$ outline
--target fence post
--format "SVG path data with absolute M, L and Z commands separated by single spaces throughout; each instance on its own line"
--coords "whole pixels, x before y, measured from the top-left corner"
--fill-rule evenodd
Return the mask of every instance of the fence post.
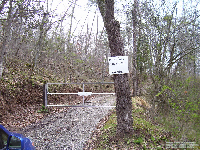
M 43 86 L 43 107 L 44 105 L 46 109 L 47 105 L 47 85 L 46 82 Z

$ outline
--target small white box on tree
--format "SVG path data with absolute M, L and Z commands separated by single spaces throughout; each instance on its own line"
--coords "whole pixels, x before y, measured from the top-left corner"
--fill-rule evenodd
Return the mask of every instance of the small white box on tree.
M 108 57 L 109 67 L 109 74 L 120 74 L 129 73 L 128 66 L 128 56 L 117 56 L 113 57 Z

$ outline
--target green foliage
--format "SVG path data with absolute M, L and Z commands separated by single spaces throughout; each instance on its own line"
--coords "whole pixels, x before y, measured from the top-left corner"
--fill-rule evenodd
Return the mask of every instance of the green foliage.
M 76 62 L 79 63 L 83 63 L 84 61 L 80 59 L 77 59 Z
M 48 113 L 48 108 L 47 110 L 43 104 L 42 107 L 39 111 L 38 109 L 38 113 Z
M 159 96 L 162 95 L 162 99 L 167 99 L 167 103 L 170 105 L 169 114 L 165 117 L 167 118 L 163 119 L 162 115 L 158 117 L 160 122 L 165 125 L 168 129 L 173 130 L 173 133 L 176 138 L 179 139 L 184 135 L 193 139 L 191 142 L 195 142 L 200 143 L 199 138 L 200 140 L 200 136 L 196 134 L 200 129 L 200 127 L 197 125 L 200 121 L 200 98 L 200 94 L 198 90 L 200 87 L 200 79 L 190 76 L 184 79 L 182 78 L 177 78 L 173 80 L 170 82 L 170 86 L 164 85 L 161 91 L 155 96 Z M 196 133 L 191 134 L 191 131 L 193 131 Z
M 135 133 L 132 136 L 121 139 L 115 136 L 117 124 L 116 113 L 115 111 L 110 115 L 108 120 L 101 129 L 101 132 L 98 132 L 98 134 L 95 138 L 92 143 L 90 143 L 93 147 L 93 149 L 115 149 L 116 145 L 118 149 L 150 149 L 158 147 L 158 149 L 162 149 L 163 148 L 163 144 L 162 143 L 169 139 L 169 133 L 165 131 L 165 129 L 161 126 L 155 125 L 145 119 L 144 114 L 144 112 L 140 109 L 133 109 L 133 115 L 134 123 L 133 125 Z
M 172 16 L 170 15 L 165 15 L 163 19 L 165 21 L 171 21 L 172 20 Z
M 136 139 L 133 141 L 135 144 L 137 144 L 141 145 L 143 142 L 143 138 L 140 137 Z
M 18 0 L 14 2 L 18 5 L 21 5 L 24 1 L 25 0 Z
M 117 118 L 116 114 L 112 114 L 110 117 L 110 118 L 103 127 L 102 130 L 106 130 L 110 128 L 116 128 L 116 127 L 117 123 L 116 125 L 117 120 L 116 122 L 116 116 Z
M 171 89 L 173 88 L 168 87 L 170 86 L 164 85 L 162 88 L 161 92 L 160 92 L 155 96 L 158 96 L 164 93 L 166 89 L 167 91 L 167 89 L 172 91 L 175 92 Z

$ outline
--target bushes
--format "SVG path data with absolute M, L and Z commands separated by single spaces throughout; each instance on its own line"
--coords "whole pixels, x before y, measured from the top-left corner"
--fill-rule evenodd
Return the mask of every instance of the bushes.
M 158 93 L 153 96 L 156 97 L 155 108 L 155 109 L 158 114 L 155 118 L 156 119 L 164 124 L 171 130 L 173 130 L 178 140 L 183 140 L 184 136 L 184 139 L 193 142 L 198 142 L 199 144 L 200 135 L 196 134 L 200 131 L 199 121 L 200 123 L 200 91 L 199 93 L 200 85 L 200 78 L 198 77 L 194 77 L 190 76 L 186 78 L 180 77 L 176 77 L 169 81 L 167 85 L 163 85 L 161 89 Z M 156 92 L 153 90 L 151 90 L 151 94 L 152 93 Z

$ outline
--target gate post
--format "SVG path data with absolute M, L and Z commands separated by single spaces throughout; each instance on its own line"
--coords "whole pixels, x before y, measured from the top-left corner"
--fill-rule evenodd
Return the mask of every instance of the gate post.
M 46 82 L 43 86 L 43 107 L 44 105 L 46 109 L 47 105 L 47 85 Z
M 84 106 L 84 94 L 83 96 L 83 102 L 82 102 Z M 83 92 L 85 92 L 84 89 L 84 82 L 83 85 Z

